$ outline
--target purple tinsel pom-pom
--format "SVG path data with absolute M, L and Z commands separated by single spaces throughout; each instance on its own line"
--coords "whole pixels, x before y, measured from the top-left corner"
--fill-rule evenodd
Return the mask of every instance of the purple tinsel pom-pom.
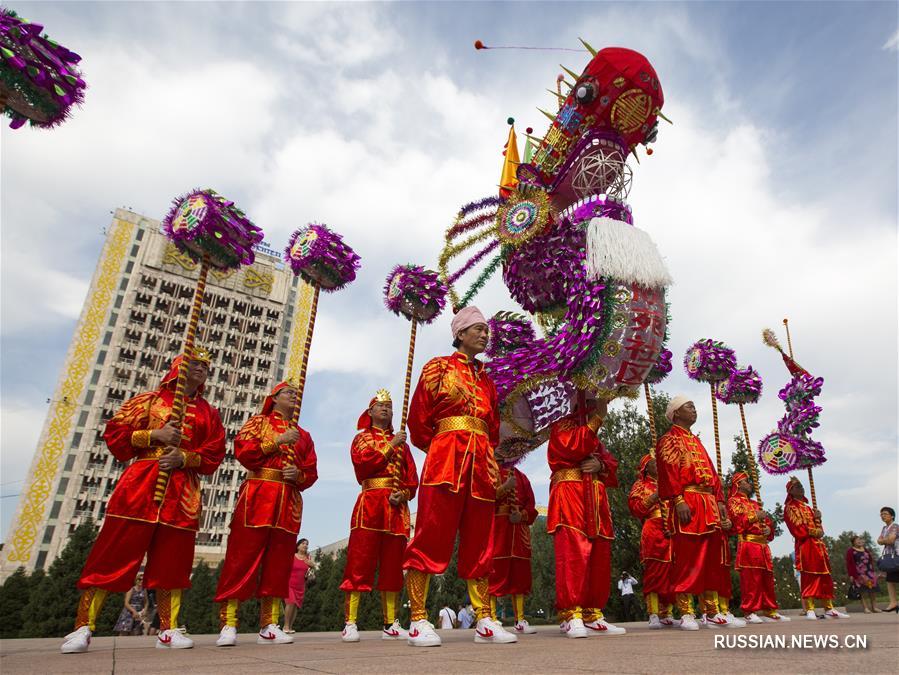
M 658 384 L 668 376 L 673 369 L 672 362 L 673 353 L 669 350 L 663 349 L 659 354 L 657 361 L 652 367 L 645 380 L 648 384 Z
M 522 315 L 512 312 L 498 312 L 488 321 L 489 333 L 489 342 L 485 353 L 488 358 L 496 358 L 517 349 L 531 345 L 536 337 L 534 330 L 529 319 Z
M 43 26 L 23 20 L 14 12 L 5 8 L 0 8 L 0 70 L 3 74 L 0 83 L 5 103 L 1 112 L 7 114 L 12 120 L 10 126 L 15 129 L 22 126 L 29 119 L 33 127 L 50 128 L 62 123 L 70 114 L 72 107 L 83 102 L 86 85 L 77 67 L 81 57 L 43 34 Z
M 810 437 L 812 430 L 818 427 L 821 407 L 814 404 L 814 398 L 822 392 L 823 378 L 812 376 L 806 373 L 797 373 L 778 394 L 779 398 L 785 402 L 786 413 L 777 425 L 777 431 L 764 438 L 759 446 L 759 455 L 762 466 L 772 473 L 783 473 L 792 469 L 818 466 L 826 461 L 823 446 Z M 791 467 L 782 471 L 772 469 L 771 465 L 786 463 L 778 453 L 791 455 Z
M 702 339 L 693 344 L 687 351 L 684 358 L 684 366 L 687 374 L 691 379 L 708 383 L 715 383 L 727 378 L 736 367 L 736 359 L 734 351 L 721 342 L 710 339 Z
M 419 266 L 409 264 L 396 266 L 387 277 L 384 291 L 386 307 L 394 313 L 425 324 L 430 323 L 443 311 L 446 302 L 447 288 L 439 279 L 438 273 Z
M 162 227 L 165 234 L 181 252 L 185 253 L 195 260 L 200 260 L 207 255 L 211 265 L 223 271 L 254 263 L 253 247 L 262 241 L 263 235 L 262 230 L 253 224 L 239 208 L 232 202 L 210 189 L 201 190 L 197 189 L 174 200 L 173 205 L 163 221 Z
M 356 273 L 360 266 L 360 257 L 343 240 L 341 236 L 324 225 L 312 223 L 296 230 L 291 236 L 286 247 L 284 258 L 295 274 L 300 275 L 308 284 L 320 286 L 325 291 L 335 291 L 341 289 L 356 279 Z
M 749 366 L 744 369 L 736 369 L 725 379 L 718 382 L 715 388 L 715 394 L 717 398 L 726 404 L 753 404 L 759 401 L 762 390 L 762 381 L 757 371 Z

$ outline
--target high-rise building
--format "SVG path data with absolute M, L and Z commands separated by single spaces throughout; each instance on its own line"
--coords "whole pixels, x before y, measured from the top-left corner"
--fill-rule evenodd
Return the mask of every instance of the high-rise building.
M 127 398 L 156 387 L 182 346 L 199 266 L 176 250 L 160 231 L 160 222 L 119 208 L 115 213 L 49 408 L 17 512 L 3 547 L 0 575 L 4 578 L 22 565 L 27 570 L 46 569 L 64 547 L 71 531 L 88 517 L 102 523 L 107 500 L 124 468 L 107 450 L 102 438 L 105 423 Z M 245 420 L 260 409 L 263 398 L 286 372 L 295 372 L 305 334 L 305 324 L 292 331 L 297 292 L 303 308 L 311 301 L 311 290 L 286 268 L 277 252 L 264 245 L 257 247 L 255 264 L 225 273 L 210 271 L 197 343 L 211 351 L 212 364 L 204 395 L 219 411 L 228 435 L 227 457 L 214 475 L 202 477 L 203 508 L 195 555 L 213 563 L 224 557 L 230 517 L 244 472 L 233 456 L 233 438 Z

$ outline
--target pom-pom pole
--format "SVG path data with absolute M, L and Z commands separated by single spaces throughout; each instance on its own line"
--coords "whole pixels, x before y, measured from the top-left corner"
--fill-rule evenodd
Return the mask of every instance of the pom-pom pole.
M 200 268 L 184 343 L 183 356 L 179 366 L 171 415 L 169 421 L 180 428 L 185 408 L 185 395 L 187 376 L 190 360 L 194 354 L 195 342 L 205 291 L 210 263 L 208 255 L 204 255 L 201 260 Z M 154 493 L 154 499 L 155 503 L 161 503 L 166 492 L 170 475 L 170 471 L 160 469 L 158 473 Z M 166 452 L 170 452 L 176 448 L 172 446 L 166 446 Z
M 411 321 L 410 338 L 408 352 L 404 386 L 403 402 L 402 404 L 400 429 L 404 430 L 406 426 L 408 413 L 410 394 L 411 388 L 412 372 L 417 334 L 417 321 L 414 317 Z
M 297 402 L 293 412 L 292 421 L 293 425 L 298 425 L 303 398 L 310 352 L 316 319 L 318 302 L 321 288 L 320 284 L 314 284 L 314 288 L 304 344 L 300 369 L 296 379 L 297 395 Z
M 816 493 L 814 484 L 813 471 L 812 466 L 807 466 L 811 499 L 813 508 L 817 510 L 817 506 Z M 789 354 L 792 360 L 794 357 L 792 342 L 787 318 L 783 318 L 783 323 L 785 327 Z

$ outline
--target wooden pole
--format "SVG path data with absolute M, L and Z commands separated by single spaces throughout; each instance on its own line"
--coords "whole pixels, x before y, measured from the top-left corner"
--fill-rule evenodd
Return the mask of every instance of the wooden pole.
M 209 255 L 204 255 L 202 259 L 186 334 L 181 362 L 179 368 L 171 414 L 169 422 L 180 428 L 182 423 L 185 410 L 185 402 L 187 375 L 190 361 L 194 354 L 196 336 L 205 292 L 209 267 Z M 161 503 L 166 492 L 170 475 L 170 471 L 160 469 L 158 474 L 154 491 L 154 499 L 155 503 Z M 166 446 L 166 453 L 173 451 L 178 446 Z

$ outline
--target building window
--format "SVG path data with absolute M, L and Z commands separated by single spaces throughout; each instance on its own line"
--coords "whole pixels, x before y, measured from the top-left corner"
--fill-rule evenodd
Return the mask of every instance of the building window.
M 100 371 L 96 369 L 92 375 L 91 382 L 92 385 L 96 385 L 98 383 L 100 375 Z
M 89 406 L 92 402 L 94 395 L 94 390 L 88 390 L 87 394 L 85 395 L 84 404 Z
M 45 530 L 43 541 L 44 544 L 48 544 L 51 542 L 52 538 L 55 528 L 54 526 L 48 526 Z
M 66 460 L 64 470 L 67 471 L 72 471 L 75 459 L 75 454 L 69 454 Z
M 121 308 L 123 300 L 122 296 L 118 295 L 115 300 L 114 307 L 117 309 Z
M 135 237 L 137 241 L 141 241 L 143 237 L 144 233 L 144 229 L 139 228 L 136 233 L 136 237 Z
M 71 447 L 76 449 L 80 445 L 82 438 L 82 433 L 77 431 L 73 436 Z M 67 469 L 69 468 L 71 467 L 67 467 Z
M 64 477 L 60 479 L 57 491 L 57 495 L 65 495 L 69 479 Z
M 61 501 L 54 501 L 53 505 L 50 512 L 49 518 L 54 519 L 58 518 L 62 503 Z
M 125 273 L 131 273 L 133 269 L 133 265 L 134 265 L 133 261 L 129 261 L 126 265 L 125 269 Z
M 106 351 L 107 350 L 102 350 L 98 353 L 97 360 L 97 364 L 101 365 L 105 363 Z
M 36 563 L 36 570 L 43 570 L 46 562 L 47 555 L 48 551 L 40 551 L 37 558 Z
M 128 284 L 128 280 L 127 278 L 123 278 L 120 284 L 120 290 L 126 290 Z M 128 262 L 130 263 L 128 264 L 134 264 L 132 263 Z
M 83 428 L 86 424 L 89 413 L 90 412 L 86 410 L 81 412 L 81 414 L 79 418 L 78 426 Z
M 130 254 L 131 257 L 136 257 L 138 253 L 139 249 L 139 246 L 135 244 L 132 248 Z
M 110 345 L 111 341 L 112 333 L 107 331 L 104 335 L 103 341 L 103 345 L 107 346 Z
M 113 311 L 110 315 L 110 320 L 108 325 L 111 327 L 116 325 L 117 319 L 117 313 Z

